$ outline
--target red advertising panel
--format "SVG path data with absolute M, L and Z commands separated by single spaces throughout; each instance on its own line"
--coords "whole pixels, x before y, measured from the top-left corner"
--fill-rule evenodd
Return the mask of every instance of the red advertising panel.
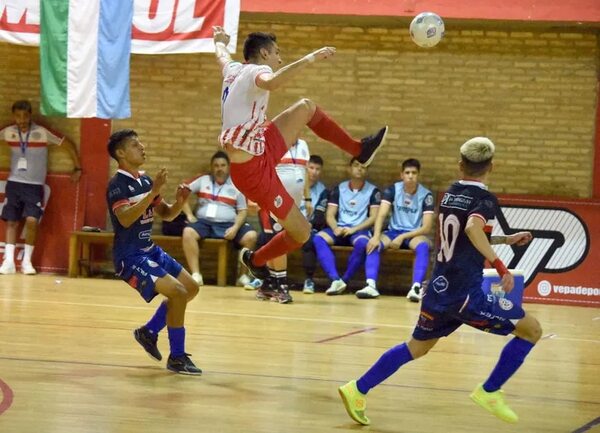
M 69 174 L 49 174 L 46 179 L 45 192 L 45 208 L 39 229 L 32 261 L 35 268 L 40 272 L 66 272 L 68 267 L 69 236 L 70 232 L 82 228 L 85 209 L 85 180 L 83 176 L 78 183 L 71 182 Z M 23 255 L 24 239 L 24 234 L 21 228 L 17 239 L 15 255 L 15 259 L 18 269 Z M 0 212 L 4 204 L 6 180 L 8 176 L 8 172 L 0 172 Z M 4 221 L 0 220 L 0 252 L 3 256 L 5 243 L 6 229 Z
M 492 235 L 510 234 L 519 231 L 531 231 L 534 239 L 527 245 L 522 247 L 504 246 L 493 246 L 508 268 L 523 269 L 525 280 L 524 300 L 530 302 L 593 306 L 600 307 L 600 201 L 541 198 L 500 195 L 501 213 L 494 228 Z

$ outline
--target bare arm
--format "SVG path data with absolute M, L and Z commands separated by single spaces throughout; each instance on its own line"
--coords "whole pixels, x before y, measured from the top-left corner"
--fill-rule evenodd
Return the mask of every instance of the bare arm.
M 183 204 L 182 210 L 186 216 L 187 220 L 190 222 L 195 222 L 196 218 L 192 210 L 192 208 L 189 202 L 189 200 L 185 200 L 187 201 Z
M 146 210 L 160 193 L 162 188 L 166 182 L 167 178 L 167 170 L 163 167 L 154 178 L 154 180 L 151 191 L 141 200 L 137 203 L 133 205 L 127 205 L 119 207 L 115 211 L 115 215 L 122 226 L 128 228 L 144 214 Z
M 426 235 L 430 234 L 433 227 L 433 223 L 435 218 L 433 213 L 428 213 L 423 215 L 423 220 L 422 224 L 419 228 L 406 233 L 402 235 L 404 239 L 411 239 L 418 236 L 422 235 Z
M 324 47 L 300 59 L 281 68 L 276 72 L 272 74 L 262 74 L 257 77 L 256 84 L 259 88 L 270 91 L 275 90 L 279 88 L 294 78 L 305 66 L 318 60 L 326 59 L 334 55 L 336 50 L 334 47 Z
M 155 209 L 158 215 L 162 217 L 165 221 L 171 221 L 177 217 L 181 213 L 182 209 L 188 198 L 190 193 L 190 189 L 188 185 L 184 184 L 180 184 L 177 189 L 175 202 L 172 204 L 168 204 L 163 200 L 157 205 Z
M 326 222 L 329 227 L 334 231 L 338 228 L 337 223 L 337 216 L 338 208 L 339 207 L 328 204 L 326 212 Z
M 506 236 L 491 236 L 490 242 L 492 245 L 503 244 L 511 245 L 515 244 L 521 246 L 527 244 L 532 238 L 532 234 L 529 232 L 519 232 L 512 235 Z
M 378 243 L 383 230 L 383 225 L 386 218 L 391 208 L 391 203 L 384 201 L 382 201 L 379 207 L 374 225 L 373 233 L 373 237 Z
M 514 278 L 506 268 L 502 262 L 497 256 L 492 248 L 484 231 L 485 223 L 480 217 L 471 216 L 468 220 L 465 232 L 473 245 L 494 267 L 498 272 L 501 278 L 501 285 L 503 290 L 507 293 L 511 291 L 514 286 Z
M 230 36 L 224 32 L 223 27 L 217 26 L 213 26 L 213 39 L 215 47 L 215 54 L 217 61 L 222 69 L 230 62 L 233 60 L 227 48 L 227 44 L 228 44 L 230 40 Z

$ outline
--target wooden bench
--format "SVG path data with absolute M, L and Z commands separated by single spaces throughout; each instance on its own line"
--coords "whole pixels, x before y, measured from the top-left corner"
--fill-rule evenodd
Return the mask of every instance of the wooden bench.
M 74 278 L 81 276 L 88 276 L 88 270 L 92 263 L 91 249 L 91 245 L 113 246 L 114 233 L 110 232 L 90 232 L 76 231 L 71 233 L 69 247 L 69 263 L 68 276 Z M 222 239 L 206 239 L 201 241 L 201 248 L 205 247 L 210 248 L 217 249 L 217 284 L 220 286 L 225 286 L 227 282 L 227 269 L 230 246 L 230 242 Z M 152 240 L 159 246 L 167 251 L 181 247 L 182 241 L 181 236 L 152 235 Z
M 412 270 L 414 262 L 414 251 L 407 249 L 398 250 L 394 249 L 387 249 L 382 253 L 378 281 L 378 287 L 382 293 L 393 294 L 406 294 L 412 282 Z M 291 281 L 300 282 L 304 281 L 305 276 L 302 264 L 302 251 L 295 251 L 288 256 L 288 276 Z M 334 253 L 338 270 L 343 274 L 347 265 L 347 260 L 352 251 L 352 247 L 344 246 L 333 246 L 332 249 Z M 355 276 L 348 282 L 351 289 L 361 289 L 364 285 L 364 264 L 360 266 Z M 315 282 L 321 287 L 329 285 L 330 281 L 321 268 L 320 264 L 317 264 L 317 268 L 314 277 Z

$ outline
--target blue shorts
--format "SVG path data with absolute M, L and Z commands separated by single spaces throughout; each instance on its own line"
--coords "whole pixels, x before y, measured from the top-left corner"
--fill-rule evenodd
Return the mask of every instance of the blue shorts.
M 410 232 L 407 230 L 394 230 L 390 229 L 389 230 L 385 230 L 382 234 L 386 236 L 392 241 L 397 237 L 402 234 Z M 412 239 L 405 239 L 402 243 L 401 245 L 401 249 L 410 249 L 409 244 Z
M 371 238 L 370 230 L 361 230 L 357 232 L 350 236 L 346 236 L 344 237 L 335 235 L 332 229 L 328 227 L 322 230 L 322 232 L 327 234 L 334 241 L 333 245 L 338 246 L 353 246 L 357 238 L 362 237 Z
M 19 221 L 28 217 L 33 217 L 39 220 L 43 214 L 44 190 L 44 185 L 29 184 L 11 181 L 7 181 L 5 189 L 5 200 L 2 212 L 1 218 L 6 221 Z
M 225 231 L 231 227 L 234 223 L 226 222 L 210 222 L 206 220 L 200 219 L 197 222 L 188 224 L 188 226 L 195 230 L 199 235 L 201 239 L 211 238 L 212 239 L 224 239 Z M 245 234 L 253 230 L 249 223 L 244 223 L 239 229 L 236 235 L 232 240 L 237 249 L 241 248 L 240 242 Z
M 448 306 L 440 305 L 440 297 L 432 290 L 426 290 L 422 303 L 418 321 L 412 335 L 416 340 L 428 340 L 448 336 L 463 324 L 466 324 L 482 331 L 500 335 L 508 335 L 514 331 L 516 323 L 525 316 L 524 309 L 505 298 L 499 298 L 491 294 L 485 294 L 482 290 L 476 289 L 471 291 L 466 299 L 457 304 Z
M 149 303 L 158 293 L 155 289 L 156 281 L 168 274 L 177 278 L 184 267 L 172 258 L 159 247 L 155 245 L 147 254 L 134 255 L 129 256 L 115 264 L 117 275 L 138 291 L 144 300 Z

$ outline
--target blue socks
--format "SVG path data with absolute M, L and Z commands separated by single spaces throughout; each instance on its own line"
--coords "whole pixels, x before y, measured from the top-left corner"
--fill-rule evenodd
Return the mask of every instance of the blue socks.
M 166 301 L 160 304 L 156 311 L 154 315 L 150 320 L 145 326 L 149 329 L 150 332 L 154 334 L 158 334 L 166 325 L 167 305 Z
M 404 364 L 413 360 L 412 354 L 410 352 L 406 343 L 402 343 L 386 351 L 379 359 L 357 382 L 357 387 L 360 392 L 364 394 L 368 394 L 368 391 L 382 382 L 394 373 Z
M 185 354 L 185 327 L 175 328 L 168 327 L 168 332 L 171 352 L 170 350 L 171 357 L 181 356 Z
M 316 253 L 322 268 L 330 279 L 333 281 L 339 279 L 339 275 L 337 270 L 335 261 L 335 257 L 331 248 L 325 239 L 317 235 L 318 236 L 314 236 L 313 243 L 315 247 Z
M 416 283 L 421 284 L 425 278 L 429 262 L 429 246 L 427 242 L 422 242 L 416 246 L 415 251 L 415 259 L 413 267 L 413 284 Z
M 367 280 L 371 279 L 377 281 L 380 266 L 381 250 L 381 246 L 369 254 L 366 255 L 365 264 L 365 276 Z
M 502 351 L 499 360 L 488 379 L 483 385 L 483 389 L 487 392 L 493 392 L 499 390 L 503 385 L 518 369 L 522 364 L 525 358 L 534 346 L 534 344 L 520 338 L 516 337 L 509 341 Z
M 346 271 L 342 279 L 346 282 L 350 280 L 365 260 L 366 251 L 365 249 L 369 238 L 362 236 L 357 238 L 353 246 L 353 249 L 349 257 Z

